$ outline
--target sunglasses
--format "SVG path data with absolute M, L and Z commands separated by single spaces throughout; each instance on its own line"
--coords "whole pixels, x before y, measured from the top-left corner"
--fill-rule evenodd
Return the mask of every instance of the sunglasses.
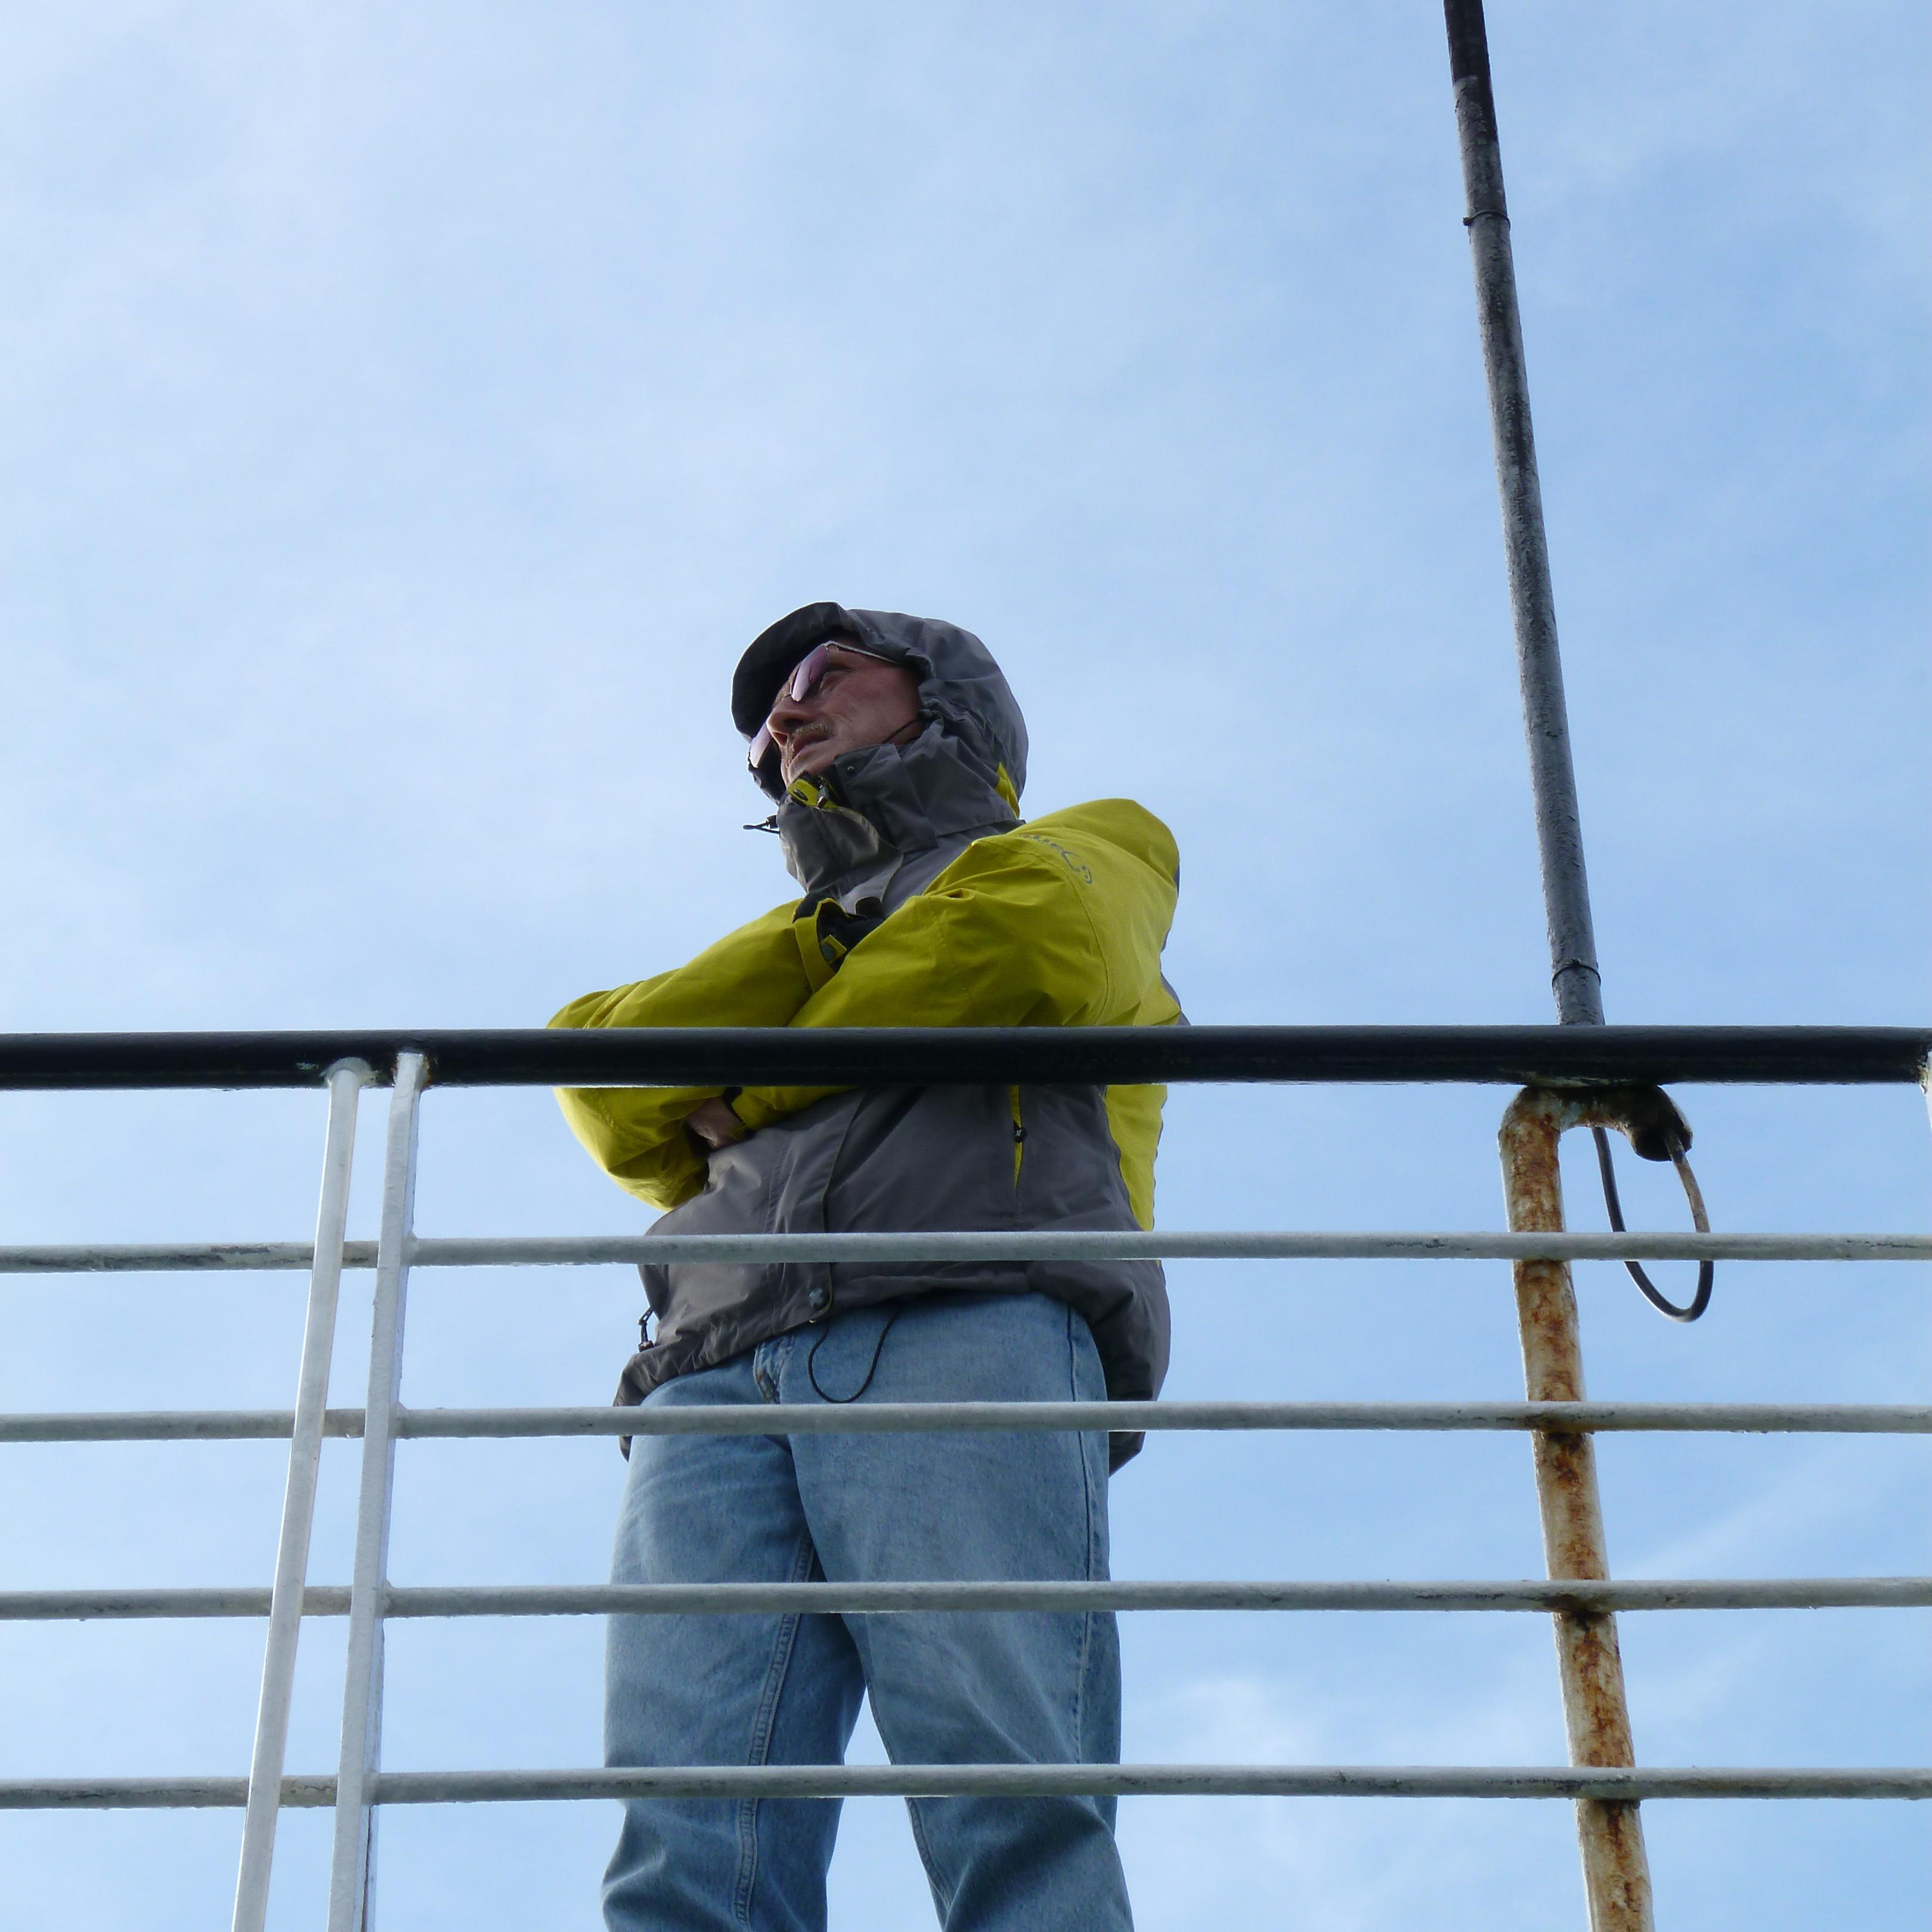
M 802 703 L 812 695 L 832 664 L 832 653 L 835 649 L 880 662 L 898 662 L 842 640 L 830 640 L 818 644 L 802 659 L 772 700 L 773 710 L 782 697 L 794 704 Z M 747 754 L 748 766 L 755 773 L 772 749 L 775 743 L 768 719 L 750 742 Z

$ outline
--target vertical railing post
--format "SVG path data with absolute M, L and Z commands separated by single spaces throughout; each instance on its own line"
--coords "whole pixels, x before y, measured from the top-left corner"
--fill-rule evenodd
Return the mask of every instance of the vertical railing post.
M 327 1070 L 328 1106 L 316 1229 L 248 1795 L 232 1923 L 235 1932 L 261 1932 L 266 1919 L 310 1547 L 340 1282 L 358 1100 L 372 1073 L 362 1060 L 339 1061 Z
M 1556 1612 L 1554 1624 L 1570 1762 L 1580 1766 L 1631 1766 L 1635 1759 L 1615 1621 L 1607 1612 Z M 1586 1432 L 1535 1432 L 1532 1436 L 1534 1466 L 1548 1576 L 1559 1580 L 1607 1580 L 1609 1572 L 1592 1436 Z M 1634 1801 L 1576 1800 L 1577 1826 L 1592 1932 L 1652 1932 L 1652 1890 L 1638 1805 Z M 1564 1227 L 1558 1147 L 1563 1129 L 1579 1121 L 1588 1105 L 1552 1090 L 1528 1088 L 1506 1111 L 1500 1136 L 1508 1224 L 1512 1232 L 1556 1232 Z M 1528 1400 L 1532 1402 L 1579 1402 L 1586 1399 L 1576 1298 L 1568 1263 L 1529 1260 L 1513 1266 Z
M 328 1932 L 365 1932 L 374 1882 L 375 1813 L 371 1796 L 380 1756 L 383 1682 L 383 1632 L 393 1484 L 395 1412 L 400 1395 L 406 1284 L 412 1238 L 418 1107 L 427 1070 L 422 1053 L 404 1050 L 397 1058 L 388 1127 L 354 1564 L 328 1922 Z

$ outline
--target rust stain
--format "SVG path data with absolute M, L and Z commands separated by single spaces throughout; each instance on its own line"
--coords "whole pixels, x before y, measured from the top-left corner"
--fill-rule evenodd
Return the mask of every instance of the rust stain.
M 1513 1232 L 1560 1232 L 1564 1226 L 1558 1149 L 1562 1132 L 1571 1126 L 1604 1125 L 1650 1142 L 1667 1129 L 1689 1135 L 1672 1103 L 1656 1088 L 1619 1088 L 1576 1093 L 1529 1088 L 1507 1110 L 1500 1135 L 1508 1226 Z M 1613 1616 L 1566 1610 L 1552 1617 L 1570 1762 L 1583 1766 L 1632 1766 L 1635 1756 Z M 1553 1579 L 1606 1580 L 1609 1574 L 1592 1436 L 1538 1431 L 1532 1434 L 1532 1455 L 1548 1575 Z M 1638 1804 L 1631 1802 L 1582 1799 L 1576 1803 L 1577 1826 L 1592 1932 L 1652 1932 L 1652 1893 Z M 1532 1401 L 1582 1401 L 1586 1395 L 1576 1305 L 1568 1264 L 1540 1260 L 1515 1264 L 1514 1274 L 1527 1396 Z
M 1591 1932 L 1648 1932 L 1653 1924 L 1652 1897 L 1638 1804 L 1632 1802 L 1586 1799 L 1577 1802 L 1577 1826 L 1589 1902 Z

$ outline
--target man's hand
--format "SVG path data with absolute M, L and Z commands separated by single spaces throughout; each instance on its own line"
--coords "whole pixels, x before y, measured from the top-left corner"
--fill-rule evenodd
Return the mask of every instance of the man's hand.
M 744 1137 L 746 1130 L 726 1101 L 719 1097 L 705 1101 L 686 1118 L 686 1126 L 694 1138 L 706 1149 L 715 1151 L 733 1144 Z

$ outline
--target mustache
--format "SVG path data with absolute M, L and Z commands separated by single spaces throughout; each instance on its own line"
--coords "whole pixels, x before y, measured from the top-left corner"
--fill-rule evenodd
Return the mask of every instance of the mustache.
M 829 726 L 805 726 L 787 740 L 782 750 L 780 764 L 782 776 L 789 778 L 800 758 L 835 735 Z

